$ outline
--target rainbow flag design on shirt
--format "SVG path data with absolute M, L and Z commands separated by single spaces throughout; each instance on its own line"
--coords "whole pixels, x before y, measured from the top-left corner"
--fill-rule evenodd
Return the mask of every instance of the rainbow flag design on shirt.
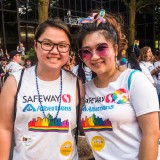
M 61 121 L 61 118 L 52 119 L 54 118 L 50 115 L 48 117 L 44 118 L 37 117 L 39 118 L 35 119 L 37 118 L 33 118 L 28 124 L 28 129 L 29 131 L 40 132 L 61 132 L 65 133 L 63 132 L 68 132 L 69 124 L 68 120 Z
M 102 118 L 98 117 L 94 114 L 90 117 L 87 117 L 87 116 L 81 120 L 83 128 L 85 132 L 94 131 L 106 131 L 104 130 L 108 131 L 112 131 L 113 129 L 112 130 L 112 125 L 109 119 L 103 120 Z

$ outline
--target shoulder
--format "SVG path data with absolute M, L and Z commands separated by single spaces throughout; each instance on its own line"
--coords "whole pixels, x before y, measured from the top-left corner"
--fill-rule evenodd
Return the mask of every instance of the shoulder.
M 145 66 L 141 64 L 140 65 L 140 66 L 142 70 L 143 73 L 148 72 L 150 73 L 149 69 Z
M 132 74 L 132 77 L 130 73 L 128 80 L 128 83 L 130 83 L 131 88 L 135 90 L 142 90 L 146 91 L 146 89 L 151 90 L 149 89 L 153 90 L 152 89 L 154 90 L 155 88 L 151 82 L 144 73 L 143 73 L 139 71 L 135 72 Z
M 32 66 L 32 67 L 25 69 L 24 70 L 23 76 L 28 78 L 28 79 L 32 78 L 33 73 L 35 68 L 35 66 Z M 18 83 L 22 70 L 18 70 L 18 71 L 12 73 L 12 74 L 15 78 Z
M 68 70 L 62 69 L 62 74 L 65 79 L 77 79 L 77 76 L 70 71 Z
M 8 69 L 12 66 L 13 62 L 9 62 L 6 66 L 5 68 Z
M 77 65 L 73 67 L 71 71 L 75 74 L 77 75 L 77 72 L 79 65 Z
M 132 74 L 134 80 L 135 79 L 140 79 L 138 78 L 143 79 L 144 77 L 147 78 L 145 76 L 141 71 L 133 69 L 129 69 L 128 71 L 128 75 L 131 76 Z M 145 68 L 147 69 L 146 66 Z

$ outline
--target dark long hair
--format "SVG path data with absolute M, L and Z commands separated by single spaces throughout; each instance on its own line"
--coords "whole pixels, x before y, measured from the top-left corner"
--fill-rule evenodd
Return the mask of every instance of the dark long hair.
M 128 62 L 131 66 L 132 69 L 136 69 L 142 71 L 142 69 L 140 67 L 138 59 L 139 59 L 141 51 L 138 46 L 134 45 L 136 46 L 131 45 L 133 46 L 128 47 L 127 51 L 128 57 Z
M 79 65 L 77 75 L 79 77 L 82 79 L 82 83 L 85 84 L 86 80 L 86 78 L 84 68 L 85 65 L 83 61 L 79 61 Z M 96 75 L 96 73 L 92 72 L 92 80 Z

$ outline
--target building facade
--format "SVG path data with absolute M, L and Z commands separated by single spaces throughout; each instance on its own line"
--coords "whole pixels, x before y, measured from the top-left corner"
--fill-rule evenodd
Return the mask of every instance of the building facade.
M 0 43 L 3 49 L 9 51 L 16 48 L 16 47 L 21 40 L 28 51 L 33 45 L 33 40 L 35 29 L 38 24 L 38 0 L 0 0 Z M 83 17 L 87 17 L 89 11 L 93 9 L 100 9 L 102 8 L 106 10 L 106 12 L 116 12 L 120 13 L 125 17 L 126 27 L 127 29 L 128 19 L 128 9 L 125 5 L 122 0 L 86 0 L 49 0 L 49 17 L 61 17 L 69 26 L 74 38 L 79 26 L 78 22 L 78 18 Z M 155 18 L 160 17 L 160 4 L 155 7 L 154 6 L 156 15 L 152 16 L 148 14 L 137 14 L 136 19 L 136 36 L 135 34 L 136 39 L 140 40 L 140 47 L 147 45 L 151 46 L 153 49 L 160 48 L 160 39 L 159 22 L 155 23 L 157 19 Z

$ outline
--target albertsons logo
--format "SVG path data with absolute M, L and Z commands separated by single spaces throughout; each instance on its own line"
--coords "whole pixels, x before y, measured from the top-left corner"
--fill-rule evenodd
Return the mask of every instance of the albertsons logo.
M 36 112 L 36 110 L 31 104 L 27 104 L 23 110 L 23 112 L 30 111 Z

